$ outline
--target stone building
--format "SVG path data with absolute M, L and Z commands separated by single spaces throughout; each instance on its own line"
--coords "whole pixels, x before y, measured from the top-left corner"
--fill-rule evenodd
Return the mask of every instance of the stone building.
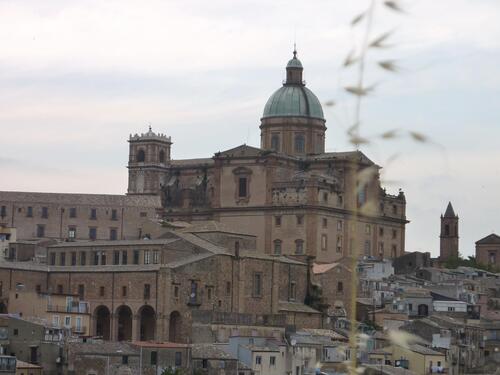
M 478 264 L 490 266 L 500 269 L 500 236 L 493 233 L 476 242 L 476 261 Z
M 141 227 L 144 223 L 157 217 L 157 210 L 160 206 L 160 198 L 155 196 L 136 196 L 92 194 L 34 193 L 1 191 L 0 196 L 0 209 L 4 214 L 0 215 L 0 227 L 5 226 L 16 229 L 17 240 L 48 239 L 55 239 L 72 241 L 83 240 L 104 240 L 137 239 L 144 235 L 141 231 Z
M 389 258 L 395 258 L 404 253 L 406 216 L 404 194 L 390 195 L 380 186 L 379 167 L 361 152 L 325 152 L 326 122 L 319 99 L 306 87 L 302 77 L 303 67 L 295 52 L 286 69 L 286 81 L 267 101 L 260 123 L 261 137 L 261 148 L 242 145 L 207 158 L 176 160 L 171 158 L 171 139 L 151 131 L 130 136 L 129 173 L 128 195 L 161 195 L 166 220 L 176 221 L 214 220 L 245 228 L 257 237 L 259 251 L 268 254 L 291 254 L 301 256 L 315 256 L 318 262 L 328 263 L 353 254 Z
M 194 342 L 200 334 L 210 342 L 224 336 L 219 331 L 242 330 L 256 330 L 263 326 L 278 331 L 287 324 L 294 324 L 299 327 L 318 328 L 322 326 L 322 314 L 304 304 L 308 290 L 308 264 L 282 256 L 271 256 L 257 252 L 255 246 L 256 240 L 253 236 L 222 230 L 218 224 L 166 232 L 160 239 L 77 242 L 67 242 L 47 246 L 48 264 L 39 264 L 32 262 L 5 262 L 0 264 L 0 289 L 3 306 L 9 311 L 11 302 L 8 293 L 22 283 L 24 289 L 38 292 L 77 295 L 88 304 L 91 315 L 90 334 L 109 340 L 154 340 L 178 342 Z
M 444 215 L 441 215 L 441 222 L 440 245 L 440 261 L 445 261 L 450 258 L 458 258 L 459 254 L 459 232 L 458 225 L 459 217 L 455 213 L 450 201 Z

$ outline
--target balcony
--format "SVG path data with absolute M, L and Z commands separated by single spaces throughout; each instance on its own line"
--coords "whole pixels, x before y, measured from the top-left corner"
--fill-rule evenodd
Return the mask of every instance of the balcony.
M 68 313 L 74 313 L 89 314 L 89 311 L 88 304 L 84 303 L 86 304 L 81 304 L 72 306 L 50 305 L 47 306 L 47 312 Z

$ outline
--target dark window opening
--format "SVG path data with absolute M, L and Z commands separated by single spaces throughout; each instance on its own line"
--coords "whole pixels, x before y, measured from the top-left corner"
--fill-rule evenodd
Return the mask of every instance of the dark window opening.
M 304 135 L 300 134 L 299 134 L 295 136 L 295 152 L 300 153 L 304 153 L 305 151 L 305 140 Z
M 245 177 L 240 177 L 239 180 L 239 188 L 238 193 L 239 191 L 239 197 L 247 197 L 247 178 Z
M 150 284 L 145 284 L 144 287 L 144 299 L 149 299 L 150 297 L 150 291 L 151 289 Z
M 144 162 L 145 160 L 145 154 L 144 150 L 140 149 L 137 154 L 137 159 L 136 157 L 137 162 Z
M 48 218 L 48 207 L 42 207 L 42 212 L 41 217 L 44 218 Z
M 111 220 L 118 220 L 117 211 L 116 209 L 112 209 L 111 212 Z
M 96 220 L 97 218 L 97 210 L 94 208 L 93 207 L 90 211 L 90 219 L 92 220 Z
M 134 250 L 133 253 L 133 264 L 137 265 L 138 263 L 139 265 L 140 254 L 139 250 Z
M 76 218 L 77 216 L 77 211 L 75 207 L 73 207 L 69 209 L 69 217 L 72 218 Z
M 120 261 L 120 252 L 118 251 L 114 251 L 113 254 L 113 263 L 114 265 L 118 265 Z

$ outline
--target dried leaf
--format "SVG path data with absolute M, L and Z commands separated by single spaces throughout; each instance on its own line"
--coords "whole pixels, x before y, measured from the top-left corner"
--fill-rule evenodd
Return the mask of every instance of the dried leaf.
M 358 136 L 352 135 L 349 140 L 351 144 L 355 145 L 368 144 L 370 143 L 369 140 L 360 136 Z
M 353 64 L 358 61 L 359 58 L 355 57 L 355 50 L 351 50 L 351 51 L 348 55 L 344 61 L 343 66 L 346 67 L 347 67 Z
M 392 35 L 392 31 L 389 32 L 387 32 L 374 39 L 369 45 L 369 47 L 376 48 L 387 48 L 388 46 L 382 43 L 384 42 Z
M 378 62 L 378 65 L 382 68 L 388 71 L 395 72 L 399 71 L 399 67 L 396 65 L 394 60 L 388 60 L 384 61 Z
M 389 139 L 396 138 L 398 130 L 396 129 L 392 130 L 390 130 L 383 133 L 382 133 L 380 137 L 383 139 Z
M 403 9 L 397 1 L 386 1 L 385 0 L 384 5 L 394 11 L 401 13 L 405 13 L 404 9 Z
M 366 88 L 350 86 L 347 86 L 346 88 L 345 86 L 345 90 L 350 93 L 357 96 L 365 96 L 369 94 L 374 88 L 374 86 L 366 87 Z
M 331 107 L 335 106 L 336 103 L 334 102 L 336 101 L 330 100 L 324 103 L 325 105 L 326 106 Z
M 355 26 L 357 24 L 365 17 L 366 13 L 367 12 L 363 12 L 361 13 L 352 19 L 351 24 L 351 26 Z
M 409 133 L 413 140 L 417 141 L 418 142 L 424 143 L 428 141 L 428 137 L 420 133 L 412 131 L 409 132 Z

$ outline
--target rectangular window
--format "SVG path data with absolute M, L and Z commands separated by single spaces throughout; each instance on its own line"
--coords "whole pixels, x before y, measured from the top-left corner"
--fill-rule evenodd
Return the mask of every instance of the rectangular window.
M 323 218 L 322 220 L 322 224 L 323 228 L 327 228 L 328 224 L 328 222 L 327 218 Z
M 253 283 L 253 295 L 256 297 L 260 297 L 262 294 L 262 273 L 256 272 L 255 274 L 254 272 Z
M 122 364 L 127 365 L 129 362 L 128 357 L 129 356 L 125 355 L 123 356 L 122 357 Z
M 117 240 L 117 229 L 115 228 L 110 228 L 110 240 Z
M 152 351 L 151 353 L 150 364 L 153 365 L 157 365 L 157 353 L 156 351 Z
M 343 221 L 339 220 L 338 222 L 337 220 L 337 231 L 342 231 L 343 229 Z
M 139 250 L 134 250 L 133 253 L 133 264 L 139 264 L 140 252 Z
M 342 195 L 338 195 L 337 198 L 337 206 L 340 207 L 343 205 L 343 197 Z
M 72 241 L 76 239 L 76 227 L 69 227 L 68 230 L 68 238 L 71 242 Z
M 127 286 L 122 286 L 122 297 L 126 297 L 127 295 Z
M 89 239 L 92 240 L 96 240 L 97 234 L 97 228 L 93 227 L 90 227 L 89 230 Z
M 379 229 L 379 236 L 384 236 L 384 229 L 385 228 L 381 227 Z
M 43 218 L 48 218 L 48 207 L 42 207 L 42 211 L 41 216 Z
M 63 266 L 67 265 L 66 264 L 65 257 L 65 252 L 61 252 L 60 255 L 60 264 L 58 265 Z
M 43 225 L 37 225 L 37 236 L 38 238 L 45 237 L 45 226 Z
M 398 210 L 398 209 L 397 205 L 393 205 L 392 208 L 393 208 L 392 212 L 393 210 L 393 214 L 397 214 Z
M 179 297 L 179 288 L 178 286 L 174 286 L 174 297 L 177 298 Z
M 101 265 L 106 265 L 106 252 L 102 251 L 101 252 Z
M 118 220 L 117 211 L 116 209 L 112 209 L 111 212 L 111 220 Z
M 238 196 L 241 198 L 247 197 L 247 178 L 245 177 L 240 177 L 239 180 L 238 192 Z
M 150 291 L 151 289 L 150 284 L 144 284 L 144 299 L 149 299 L 150 297 Z
M 290 285 L 289 295 L 289 299 L 293 301 L 296 299 L 296 282 L 291 282 Z
M 275 366 L 276 364 L 276 357 L 274 356 L 270 356 L 270 366 Z
M 84 296 L 85 288 L 84 284 L 79 284 L 78 287 L 78 295 L 80 299 L 84 299 Z
M 303 215 L 297 215 L 296 217 L 297 225 L 299 225 L 299 226 L 303 224 Z
M 448 307 L 448 311 L 450 312 L 454 312 L 455 311 L 455 307 Z
M 93 265 L 98 265 L 99 263 L 99 253 L 98 251 L 94 251 L 92 252 L 93 256 Z
M 213 291 L 212 287 L 207 287 L 207 299 L 210 300 L 212 299 L 212 289 Z
M 114 265 L 118 265 L 120 262 L 120 252 L 118 250 L 114 250 L 116 251 L 113 251 L 113 263 Z
M 97 210 L 95 208 L 91 208 L 90 211 L 90 219 L 92 220 L 96 220 L 97 218 Z
M 80 317 L 76 317 L 76 321 L 75 326 L 77 332 L 81 332 L 82 324 L 82 318 Z
M 153 253 L 153 264 L 158 264 L 159 262 L 159 252 L 158 250 L 154 250 Z
M 295 249 L 295 253 L 298 255 L 300 255 L 304 253 L 304 247 L 303 245 L 304 241 L 302 240 L 296 240 L 295 243 L 296 248 Z
M 275 216 L 275 226 L 279 227 L 280 225 L 281 227 L 281 216 Z
M 384 244 L 385 243 L 381 242 L 379 244 L 379 255 L 382 256 L 384 255 Z
M 256 365 L 260 365 L 262 362 L 262 358 L 263 357 L 259 356 L 254 357 L 256 358 Z
M 394 230 L 393 228 L 392 233 L 392 239 L 397 239 L 397 230 Z
M 226 295 L 228 295 L 228 297 L 231 293 L 231 282 L 227 281 L 226 284 Z
M 180 352 L 175 352 L 175 366 L 178 367 L 182 366 L 182 353 Z
M 4 218 L 5 217 L 7 216 L 6 207 L 5 205 L 2 205 L 0 209 L 0 217 Z
M 371 235 L 371 226 L 368 224 L 366 224 L 365 227 L 365 234 L 369 235 L 370 233 Z
M 321 249 L 324 251 L 328 250 L 327 249 L 327 236 L 326 234 L 322 234 L 321 239 Z
M 342 253 L 342 250 L 343 240 L 342 236 L 338 236 L 337 238 L 336 251 L 338 253 Z
M 364 252 L 365 256 L 370 256 L 371 252 L 371 242 L 368 240 L 366 241 L 365 242 Z
M 274 254 L 277 255 L 281 254 L 282 242 L 281 240 L 275 240 L 274 243 Z
M 25 216 L 29 217 L 33 217 L 33 208 L 32 206 L 28 206 L 27 209 L 27 215 Z
M 127 250 L 123 250 L 122 253 L 122 263 L 123 265 L 127 265 L 128 263 L 128 254 Z
M 41 286 L 42 285 L 38 284 L 36 286 L 36 291 L 37 293 L 41 293 Z
M 76 266 L 77 262 L 77 253 L 75 252 L 71 252 L 71 264 L 72 266 Z
M 63 294 L 64 290 L 63 286 L 62 284 L 58 284 L 57 287 L 57 294 Z
M 145 250 L 144 253 L 144 264 L 150 264 L 150 252 L 149 250 Z
M 69 209 L 69 217 L 72 218 L 76 218 L 77 216 L 77 212 L 76 207 L 73 207 Z
M 55 265 L 56 261 L 56 253 L 52 252 L 50 254 L 50 265 Z
M 105 287 L 103 286 L 101 286 L 99 290 L 99 295 L 102 297 L 106 296 L 105 295 Z
M 60 323 L 60 317 L 58 315 L 54 315 L 52 318 L 52 323 L 54 327 L 59 327 Z
M 86 264 L 86 252 L 81 252 L 80 255 L 80 264 L 83 266 L 87 265 Z

